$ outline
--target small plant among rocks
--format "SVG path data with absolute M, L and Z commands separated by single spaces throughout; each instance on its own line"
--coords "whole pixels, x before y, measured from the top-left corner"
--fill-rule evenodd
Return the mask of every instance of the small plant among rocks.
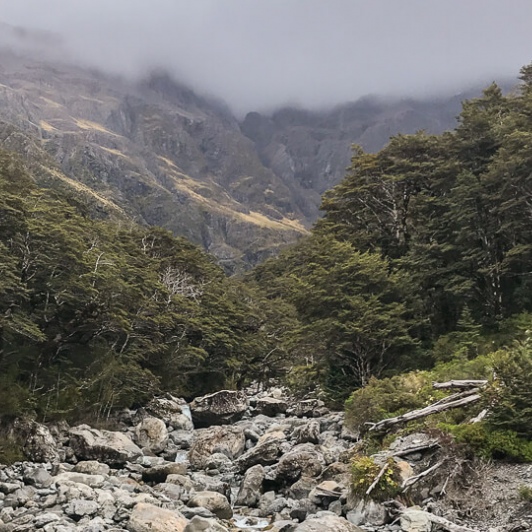
M 532 502 L 532 486 L 527 485 L 523 485 L 519 487 L 518 491 L 520 499 L 527 502 Z
M 362 498 L 371 497 L 372 499 L 380 501 L 395 497 L 400 491 L 400 475 L 398 467 L 392 458 L 387 459 L 385 465 L 378 465 L 372 457 L 360 455 L 356 455 L 352 460 L 351 464 L 352 482 L 352 490 L 353 494 Z

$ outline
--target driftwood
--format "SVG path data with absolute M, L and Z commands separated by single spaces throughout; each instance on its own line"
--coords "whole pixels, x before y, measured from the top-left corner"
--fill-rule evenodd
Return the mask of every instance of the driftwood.
M 426 470 L 419 474 L 406 479 L 402 484 L 401 487 L 404 490 L 408 488 L 416 483 L 423 478 L 427 476 L 434 471 L 443 465 L 446 461 L 442 460 Z
M 425 451 L 437 447 L 441 446 L 438 440 L 433 440 L 425 444 L 407 448 L 393 453 L 392 456 L 397 457 L 403 457 L 415 453 Z
M 422 418 L 430 415 L 448 410 L 465 406 L 478 401 L 481 398 L 478 387 L 473 389 L 454 394 L 422 409 L 411 411 L 399 416 L 385 419 L 372 425 L 369 429 L 370 432 L 379 432 L 387 429 L 395 425 Z
M 479 388 L 487 385 L 488 381 L 486 380 L 452 380 L 445 382 L 433 382 L 433 389 L 462 389 Z
M 488 409 L 483 409 L 478 415 L 468 421 L 472 424 L 480 422 L 486 417 L 489 412 Z

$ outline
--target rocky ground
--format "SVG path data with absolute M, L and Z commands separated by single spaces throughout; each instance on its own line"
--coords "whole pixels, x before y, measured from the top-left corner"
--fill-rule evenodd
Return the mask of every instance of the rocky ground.
M 17 532 L 39 530 L 46 532 L 121 532 L 222 532 L 249 530 L 283 532 L 344 532 L 379 531 L 429 532 L 437 529 L 417 507 L 406 509 L 400 518 L 393 519 L 384 505 L 355 497 L 350 490 L 349 458 L 357 437 L 344 426 L 343 414 L 329 411 L 316 399 L 290 403 L 279 388 L 260 393 L 220 392 L 196 399 L 192 404 L 170 396 L 156 399 L 144 409 L 122 412 L 113 430 L 98 430 L 85 425 L 70 427 L 64 423 L 52 426 L 21 422 L 13 429 L 25 439 L 25 451 L 31 461 L 0 467 L 0 532 Z M 507 468 L 486 470 L 485 494 L 478 507 L 464 513 L 467 501 L 453 510 L 435 502 L 438 491 L 426 489 L 426 507 L 437 513 L 451 514 L 455 522 L 470 523 L 474 530 L 511 531 L 530 530 L 532 521 L 525 504 L 517 499 L 517 487 L 532 481 L 532 468 L 517 465 L 510 480 Z M 426 467 L 427 456 L 411 450 L 426 444 L 429 436 L 419 434 L 397 439 L 387 451 L 378 454 L 376 460 L 394 456 L 404 481 Z

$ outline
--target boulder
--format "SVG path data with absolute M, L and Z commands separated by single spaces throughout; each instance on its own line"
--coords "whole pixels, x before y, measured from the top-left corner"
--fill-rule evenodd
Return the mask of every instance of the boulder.
M 187 468 L 185 463 L 166 462 L 146 469 L 142 473 L 142 481 L 150 483 L 164 483 L 169 475 L 186 475 Z
M 296 427 L 292 433 L 291 437 L 297 444 L 310 443 L 319 444 L 320 428 L 320 424 L 317 420 L 313 420 L 301 426 Z
M 106 464 L 104 464 L 94 460 L 90 460 L 88 461 L 81 461 L 77 463 L 74 467 L 73 471 L 78 473 L 82 473 L 90 475 L 101 475 L 105 476 L 109 475 L 110 467 Z
M 190 405 L 193 422 L 198 427 L 207 427 L 213 425 L 220 425 L 229 424 L 241 419 L 248 407 L 248 402 L 245 393 L 235 391 L 224 390 L 196 398 Z
M 90 516 L 94 515 L 98 512 L 99 506 L 97 502 L 88 500 L 78 499 L 74 499 L 67 503 L 64 509 L 65 514 L 75 519 L 78 519 L 85 516 Z
M 279 414 L 284 414 L 287 410 L 288 406 L 287 402 L 281 399 L 276 398 L 272 397 L 264 397 L 256 400 L 255 407 L 256 413 L 262 414 L 266 416 L 273 417 Z
M 430 532 L 432 529 L 432 523 L 428 517 L 426 512 L 421 511 L 413 509 L 409 509 L 401 514 L 400 521 L 401 531 L 406 532 Z
M 188 502 L 188 506 L 193 508 L 196 507 L 201 507 L 207 509 L 221 519 L 231 519 L 233 515 L 233 511 L 227 497 L 218 492 L 208 491 L 200 491 L 192 494 Z
M 298 450 L 296 449 L 282 456 L 277 466 L 276 473 L 277 480 L 282 482 L 291 484 L 296 481 L 302 476 L 313 478 L 319 476 L 323 468 L 322 459 L 318 453 L 314 451 Z
M 324 407 L 324 402 L 320 400 L 316 399 L 309 399 L 307 400 L 299 401 L 291 408 L 286 412 L 290 415 L 293 415 L 299 417 L 317 417 L 319 414 L 319 410 Z
M 168 443 L 169 435 L 168 431 L 164 422 L 160 419 L 152 417 L 146 417 L 135 428 L 135 439 L 137 444 L 142 448 L 146 448 L 155 454 L 163 451 Z
M 352 509 L 345 515 L 349 522 L 356 525 L 363 525 L 381 526 L 387 523 L 389 520 L 388 514 L 386 508 L 381 504 L 370 499 L 360 499 L 356 501 L 350 496 L 348 499 L 347 507 Z
M 223 526 L 215 520 L 206 518 L 199 516 L 194 516 L 185 528 L 183 532 L 228 532 L 228 528 Z
M 188 457 L 191 465 L 199 469 L 205 468 L 209 457 L 215 453 L 221 453 L 233 460 L 240 456 L 245 450 L 245 438 L 243 429 L 239 427 L 227 426 L 214 426 L 207 430 L 201 431 L 196 439 L 191 446 Z
M 315 504 L 319 506 L 323 506 L 328 507 L 329 504 L 334 501 L 340 499 L 343 493 L 343 489 L 342 486 L 333 480 L 329 480 L 321 483 L 312 490 L 309 495 L 309 499 Z
M 129 439 L 124 433 L 109 431 L 100 431 L 92 428 L 86 425 L 80 425 L 69 430 L 70 445 L 78 459 L 87 460 L 94 460 L 111 465 L 120 465 L 133 460 L 142 455 L 142 450 Z
M 134 508 L 127 524 L 127 530 L 131 532 L 184 532 L 187 522 L 186 518 L 182 514 L 176 510 L 168 510 L 146 503 L 138 503 Z
M 294 532 L 364 532 L 359 527 L 352 524 L 345 519 L 336 515 L 328 514 L 307 519 L 306 521 L 296 527 Z
M 145 409 L 151 416 L 158 418 L 164 421 L 167 425 L 171 426 L 176 430 L 193 430 L 193 425 L 189 406 L 184 400 L 173 396 L 170 393 L 164 396 L 152 399 Z
M 261 437 L 255 446 L 250 449 L 237 460 L 236 463 L 237 468 L 242 472 L 257 464 L 264 465 L 272 465 L 277 461 L 282 451 L 281 445 L 286 439 L 285 435 L 281 430 L 267 433 Z
M 48 428 L 44 425 L 34 422 L 30 422 L 18 420 L 14 425 L 15 432 L 22 441 L 24 441 L 23 448 L 24 453 L 29 460 L 40 463 L 49 462 L 59 462 L 59 456 L 57 451 L 58 445 L 55 439 Z
M 264 469 L 261 465 L 255 465 L 246 471 L 236 498 L 236 505 L 252 507 L 257 504 L 261 494 L 261 489 L 265 474 Z

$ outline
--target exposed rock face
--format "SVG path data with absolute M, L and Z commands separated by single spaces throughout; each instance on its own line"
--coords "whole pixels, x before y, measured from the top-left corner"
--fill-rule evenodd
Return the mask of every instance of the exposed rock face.
M 0 119 L 22 130 L 25 139 L 16 139 L 8 133 L 0 134 L 0 141 L 6 148 L 23 153 L 40 153 L 47 161 L 54 160 L 55 172 L 40 169 L 47 175 L 42 180 L 71 188 L 99 203 L 99 210 L 116 214 L 131 213 L 134 218 L 149 224 L 162 226 L 199 244 L 219 258 L 232 272 L 264 258 L 286 243 L 295 242 L 318 217 L 321 194 L 342 179 L 351 156 L 351 144 L 356 143 L 370 150 L 380 149 L 396 132 L 413 133 L 421 129 L 436 133 L 454 127 L 463 95 L 432 102 L 364 100 L 321 112 L 289 108 L 280 109 L 268 117 L 250 112 L 241 124 L 223 105 L 201 97 L 163 73 L 153 75 L 140 83 L 129 83 L 62 63 L 51 64 L 3 51 L 0 57 Z M 105 202 L 98 201 L 98 194 L 104 195 Z
M 100 461 L 112 465 L 123 464 L 128 461 L 132 461 L 143 453 L 141 449 L 122 433 L 109 431 L 101 431 L 93 429 L 86 425 L 81 425 L 74 428 L 69 431 L 70 441 L 70 445 L 76 455 L 79 459 Z
M 272 417 L 278 414 L 285 413 L 288 407 L 288 403 L 284 400 L 272 397 L 264 397 L 257 400 L 255 407 L 257 412 L 264 415 Z
M 242 418 L 248 407 L 248 403 L 246 395 L 241 392 L 224 390 L 197 398 L 190 405 L 193 421 L 197 427 L 202 427 L 214 425 L 220 425 L 232 423 Z

